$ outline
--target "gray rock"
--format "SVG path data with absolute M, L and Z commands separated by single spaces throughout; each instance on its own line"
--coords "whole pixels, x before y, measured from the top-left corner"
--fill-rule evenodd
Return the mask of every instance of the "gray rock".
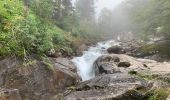
M 112 74 L 118 72 L 115 70 L 115 66 L 117 66 L 113 64 L 109 64 L 105 63 L 99 66 L 99 73 L 101 74 L 105 73 L 103 74 Z
M 57 68 L 62 68 L 70 70 L 74 72 L 76 72 L 76 67 L 73 62 L 66 58 L 59 57 L 55 59 L 55 66 L 59 67 Z
M 6 88 L 14 88 L 19 90 L 20 94 L 22 99 L 31 100 L 41 100 L 52 97 L 58 93 L 63 92 L 66 88 L 75 84 L 77 80 L 77 74 L 76 74 L 72 71 L 66 68 L 62 68 L 57 66 L 57 65 L 52 64 L 52 67 L 48 66 L 44 63 L 41 61 L 37 61 L 34 63 L 28 66 L 26 66 L 24 67 L 22 62 L 19 59 L 15 58 L 6 58 L 8 59 L 1 60 L 0 63 L 0 84 L 1 82 L 0 86 Z
M 119 46 L 113 46 L 107 49 L 107 50 L 109 54 L 113 53 L 118 54 L 124 53 L 122 48 Z
M 115 68 L 117 67 L 116 63 L 117 63 L 121 60 L 119 58 L 115 56 L 104 55 L 100 57 L 94 62 L 95 74 L 97 75 L 105 73 L 106 74 L 112 74 L 118 72 Z
M 108 74 L 106 75 L 99 76 L 95 78 L 81 83 L 77 86 L 76 91 L 73 92 L 68 95 L 63 99 L 66 100 L 104 100 L 108 99 L 115 100 L 142 100 L 140 99 L 144 96 L 142 94 L 134 90 L 138 88 L 143 88 L 143 89 L 148 87 L 148 82 L 144 80 L 139 79 L 135 77 L 130 76 L 125 74 Z
M 22 100 L 20 94 L 19 95 L 19 90 L 17 89 L 0 89 L 0 100 Z

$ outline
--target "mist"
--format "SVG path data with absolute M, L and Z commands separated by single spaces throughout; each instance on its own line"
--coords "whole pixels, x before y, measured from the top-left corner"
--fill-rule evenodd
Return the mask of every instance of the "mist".
M 112 10 L 118 6 L 122 1 L 125 1 L 123 0 L 97 0 L 96 3 L 96 15 L 99 15 L 102 9 L 105 8 Z

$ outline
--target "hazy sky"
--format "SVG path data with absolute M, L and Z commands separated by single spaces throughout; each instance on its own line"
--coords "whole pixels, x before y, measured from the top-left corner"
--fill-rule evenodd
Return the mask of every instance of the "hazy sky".
M 99 14 L 102 8 L 103 9 L 104 8 L 113 9 L 124 0 L 97 0 L 96 9 L 97 14 Z

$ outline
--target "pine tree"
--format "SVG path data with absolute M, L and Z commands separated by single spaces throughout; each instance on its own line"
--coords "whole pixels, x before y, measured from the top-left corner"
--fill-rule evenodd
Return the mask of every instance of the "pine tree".
M 62 15 L 65 16 L 63 17 L 68 16 L 73 14 L 73 8 L 71 0 L 62 0 L 62 5 L 63 9 L 62 10 Z
M 95 11 L 94 2 L 95 4 L 94 0 L 78 0 L 76 3 L 76 8 L 80 18 L 82 19 L 89 20 L 93 20 L 95 16 Z

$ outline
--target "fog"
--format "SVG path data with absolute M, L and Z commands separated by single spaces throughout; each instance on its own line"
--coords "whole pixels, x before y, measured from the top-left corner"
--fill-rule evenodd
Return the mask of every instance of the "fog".
M 99 15 L 102 9 L 105 8 L 112 10 L 117 6 L 123 1 L 125 0 L 96 0 L 96 4 L 95 2 L 96 6 L 95 4 L 96 10 L 96 15 Z M 72 0 L 73 5 L 76 1 L 77 0 Z
M 125 0 L 97 0 L 96 3 L 96 14 L 99 15 L 102 9 L 105 8 L 112 10 L 117 6 L 123 1 Z

